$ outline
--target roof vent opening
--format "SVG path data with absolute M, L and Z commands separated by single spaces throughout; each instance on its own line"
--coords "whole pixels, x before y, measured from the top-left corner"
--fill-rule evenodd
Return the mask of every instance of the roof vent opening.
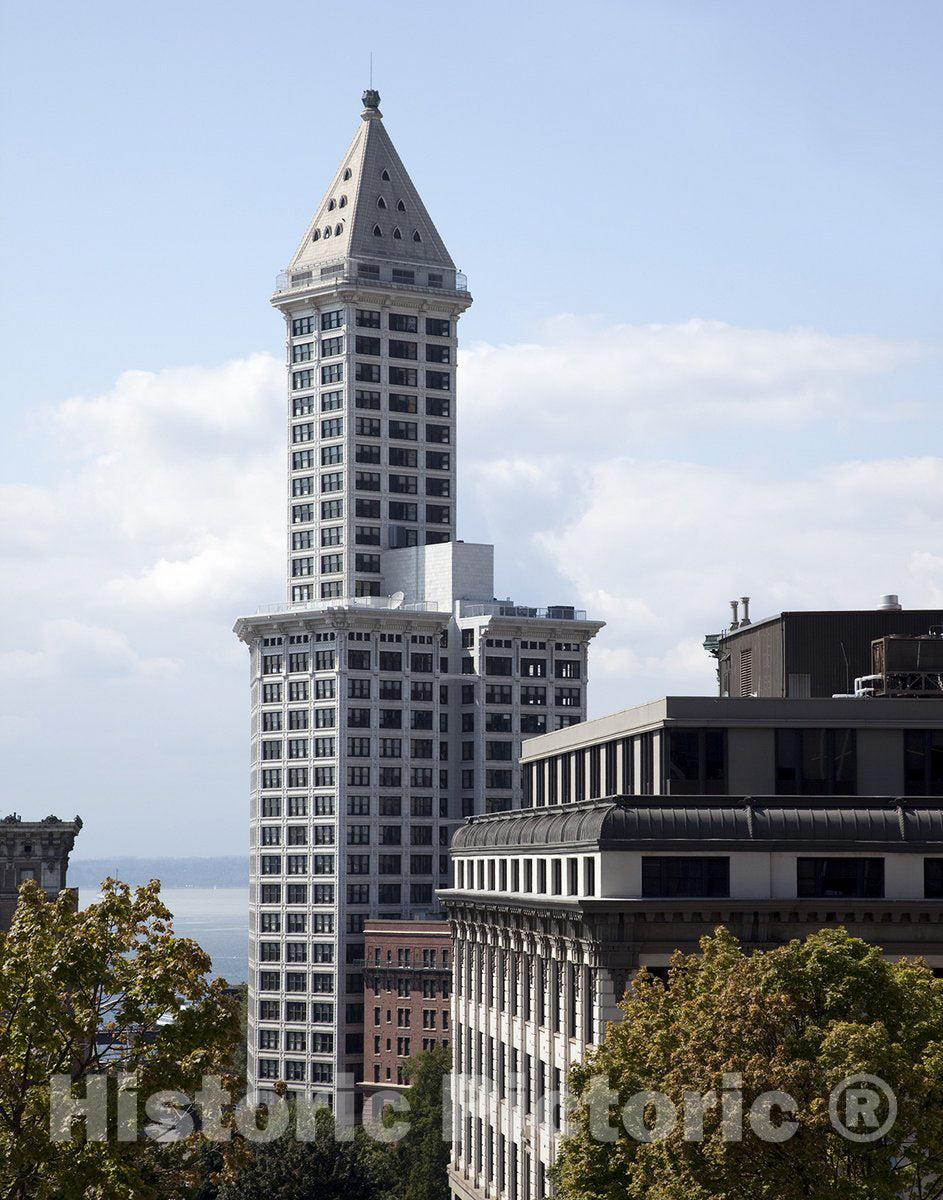
M 396 240 L 402 240 L 402 235 L 401 231 L 398 226 L 393 229 L 392 237 Z
M 414 230 L 413 235 L 413 241 L 418 243 L 422 241 L 421 235 L 418 230 Z
M 881 597 L 881 601 L 878 607 L 878 611 L 901 611 L 902 607 L 899 602 L 899 598 L 897 594 L 886 594 Z
M 345 181 L 349 180 L 352 176 L 352 172 L 350 168 L 345 168 L 343 175 L 343 180 Z
M 405 213 L 406 209 L 405 205 L 402 199 L 397 202 L 397 211 Z
M 382 237 L 382 230 L 378 224 L 373 227 L 373 235 L 376 237 Z
M 384 168 L 381 174 L 381 179 L 385 181 L 390 181 L 390 176 L 388 170 Z
M 331 197 L 328 204 L 328 211 L 333 211 L 336 206 L 336 201 Z
M 343 227 L 342 223 L 338 223 L 335 227 L 334 231 L 336 236 L 340 236 L 343 231 Z
M 311 237 L 312 242 L 315 242 L 320 239 L 321 235 L 319 230 L 315 229 L 312 234 Z
M 382 195 L 377 198 L 377 209 L 385 210 L 387 206 L 384 198 Z
M 341 208 L 345 207 L 347 203 L 347 199 L 346 195 L 341 195 L 338 201 L 338 207 Z
M 323 232 L 324 238 L 330 238 L 332 231 L 330 226 L 326 226 Z

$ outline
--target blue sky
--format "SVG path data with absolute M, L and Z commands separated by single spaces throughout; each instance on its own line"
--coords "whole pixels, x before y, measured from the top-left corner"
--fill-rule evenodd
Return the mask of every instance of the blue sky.
M 0 20 L 3 208 L 2 335 L 3 668 L 10 682 L 2 730 L 10 808 L 83 812 L 82 854 L 173 852 L 181 819 L 221 850 L 241 851 L 245 837 L 245 657 L 230 632 L 232 618 L 282 594 L 280 324 L 267 299 L 355 129 L 371 50 L 387 128 L 476 299 L 461 326 L 459 534 L 496 544 L 500 589 L 533 603 L 573 600 L 606 618 L 589 685 L 596 714 L 667 691 L 709 691 L 711 672 L 696 643 L 723 620 L 729 596 L 752 592 L 755 616 L 790 607 L 869 605 L 893 590 L 910 606 L 943 604 L 941 419 L 941 7 L 935 3 L 535 3 L 459 5 L 172 3 L 6 5 Z

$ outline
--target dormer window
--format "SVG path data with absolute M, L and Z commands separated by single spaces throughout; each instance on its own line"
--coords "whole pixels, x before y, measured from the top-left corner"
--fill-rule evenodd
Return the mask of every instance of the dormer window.
M 347 204 L 347 199 L 346 195 L 341 195 L 338 202 L 338 207 L 341 208 L 345 207 Z
M 352 175 L 352 172 L 350 168 L 345 168 L 343 175 L 343 180 L 346 181 L 350 179 Z
M 384 169 L 381 174 L 381 179 L 385 181 L 390 181 L 390 176 L 388 170 Z
M 421 236 L 418 230 L 414 230 L 413 235 L 413 241 L 419 244 L 422 240 Z
M 402 235 L 401 231 L 398 226 L 393 229 L 392 236 L 394 240 L 402 240 Z
M 397 202 L 397 211 L 404 213 L 406 212 L 406 208 L 402 199 Z
M 326 226 L 323 231 L 323 235 L 325 239 L 330 238 L 332 231 L 330 226 Z
M 320 239 L 321 235 L 319 230 L 315 229 L 312 234 L 311 239 L 313 243 Z
M 335 227 L 335 235 L 340 236 L 343 231 L 343 226 L 340 222 Z
M 333 211 L 336 206 L 335 199 L 331 198 L 328 204 L 328 211 Z
M 382 237 L 382 230 L 378 224 L 374 226 L 373 233 L 374 237 Z
M 377 209 L 385 210 L 387 206 L 385 200 L 383 196 L 379 196 L 377 200 Z

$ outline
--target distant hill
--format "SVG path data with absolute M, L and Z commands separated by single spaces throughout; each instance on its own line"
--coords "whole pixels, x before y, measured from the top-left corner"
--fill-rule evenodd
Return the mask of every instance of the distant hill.
M 152 858 L 116 857 L 97 859 L 70 859 L 67 875 L 67 886 L 97 889 L 103 879 L 110 876 L 137 887 L 153 878 L 160 879 L 163 887 L 246 887 L 248 883 L 248 856 L 226 856 L 222 857 L 168 857 Z

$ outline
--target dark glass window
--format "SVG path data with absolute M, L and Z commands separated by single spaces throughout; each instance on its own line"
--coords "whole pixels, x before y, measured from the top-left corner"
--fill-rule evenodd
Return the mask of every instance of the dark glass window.
M 666 769 L 667 791 L 674 795 L 726 794 L 726 738 L 724 730 L 670 729 L 666 741 Z
M 943 730 L 904 730 L 904 764 L 905 794 L 912 796 L 943 795 Z
M 730 859 L 723 856 L 698 857 L 690 856 L 643 856 L 642 861 L 642 897 L 726 897 L 730 895 L 729 873 Z
M 834 858 L 809 858 L 799 857 L 797 861 L 797 893 L 798 897 L 841 898 L 879 898 L 884 896 L 884 859 L 848 857 Z
M 924 886 L 925 898 L 932 899 L 943 899 L 943 858 L 924 858 Z
M 800 729 L 796 730 L 776 730 L 776 791 L 778 795 L 802 794 L 807 795 L 857 795 L 857 781 L 856 731 L 851 729 Z

